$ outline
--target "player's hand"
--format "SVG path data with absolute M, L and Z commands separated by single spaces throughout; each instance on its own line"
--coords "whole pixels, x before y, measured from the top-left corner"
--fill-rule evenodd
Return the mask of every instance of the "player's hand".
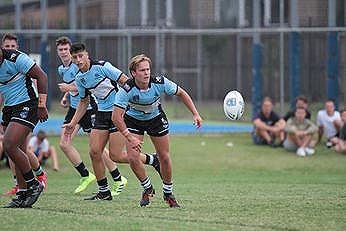
M 73 123 L 69 123 L 67 124 L 63 124 L 62 127 L 64 130 L 64 138 L 67 140 L 71 139 L 72 134 L 75 128 L 75 125 Z
M 198 128 L 200 128 L 202 125 L 202 117 L 201 119 L 200 115 L 194 115 L 193 118 L 193 124 Z
M 64 83 L 58 83 L 58 86 L 61 92 L 68 92 L 69 91 L 68 84 Z
M 69 105 L 67 98 L 63 97 L 60 102 L 60 104 L 63 108 L 67 108 Z
M 130 147 L 138 152 L 141 152 L 141 148 L 143 143 L 143 141 L 142 141 L 136 137 L 131 134 L 129 134 L 126 138 L 130 145 Z
M 48 120 L 48 111 L 46 107 L 38 107 L 37 113 L 39 121 L 42 122 L 44 122 Z
M 75 91 L 74 90 L 70 85 L 71 84 L 63 83 L 58 83 L 58 86 L 61 92 Z

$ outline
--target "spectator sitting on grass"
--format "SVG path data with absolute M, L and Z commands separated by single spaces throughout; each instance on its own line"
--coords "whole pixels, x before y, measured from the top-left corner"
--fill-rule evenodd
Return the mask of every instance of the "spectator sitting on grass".
M 261 111 L 257 114 L 253 120 L 254 130 L 252 136 L 254 144 L 267 144 L 273 147 L 281 146 L 284 139 L 285 133 L 284 135 L 285 120 L 279 117 L 279 115 L 273 111 L 273 100 L 269 97 L 265 97 L 262 102 Z M 276 138 L 278 141 L 278 143 L 275 143 Z
M 307 155 L 311 155 L 315 153 L 315 150 L 311 146 L 311 142 L 314 134 L 318 132 L 318 127 L 310 120 L 306 118 L 306 109 L 303 107 L 299 107 L 295 109 L 294 117 L 289 118 L 286 124 L 285 129 L 287 136 L 283 144 L 284 148 L 288 150 L 296 151 L 296 155 L 303 157 Z

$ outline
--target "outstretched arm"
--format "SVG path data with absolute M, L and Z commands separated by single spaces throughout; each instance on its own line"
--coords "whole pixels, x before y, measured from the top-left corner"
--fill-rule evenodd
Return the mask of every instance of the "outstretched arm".
M 197 128 L 200 128 L 202 125 L 202 119 L 199 114 L 199 113 L 196 108 L 195 105 L 192 100 L 190 96 L 185 90 L 180 87 L 178 87 L 178 90 L 176 94 L 182 101 L 191 112 L 193 116 L 193 124 L 197 126 Z

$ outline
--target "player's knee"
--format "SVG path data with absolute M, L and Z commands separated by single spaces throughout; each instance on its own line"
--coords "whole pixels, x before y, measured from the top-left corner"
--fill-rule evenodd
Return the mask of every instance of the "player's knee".
M 138 152 L 132 151 L 128 151 L 127 154 L 127 158 L 129 163 L 141 162 L 140 159 L 140 153 Z
M 89 152 L 90 158 L 93 160 L 102 160 L 102 150 L 101 152 L 96 149 L 91 148 Z
M 126 153 L 127 152 L 122 152 L 122 151 L 118 153 L 110 153 L 109 156 L 112 161 L 119 163 L 128 163 L 128 157 Z
M 159 155 L 160 163 L 165 166 L 166 166 L 170 164 L 171 164 L 171 160 L 170 157 L 169 152 L 163 152 L 165 153 L 160 153 Z

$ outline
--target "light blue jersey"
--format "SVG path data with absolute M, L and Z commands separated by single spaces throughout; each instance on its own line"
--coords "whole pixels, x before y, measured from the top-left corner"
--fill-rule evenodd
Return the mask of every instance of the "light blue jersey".
M 122 108 L 126 110 L 126 114 L 138 120 L 144 121 L 149 120 L 157 116 L 161 113 L 160 94 L 174 95 L 178 92 L 178 88 L 177 84 L 162 76 L 156 76 L 150 78 L 149 88 L 146 90 L 140 90 L 136 85 L 134 79 L 129 79 L 124 86 L 120 88 L 115 98 L 115 106 Z
M 68 66 L 64 66 L 63 64 L 58 67 L 58 73 L 60 77 L 62 77 L 63 82 L 67 84 L 71 84 L 75 82 L 75 76 L 79 70 L 77 65 L 76 65 L 71 62 Z M 78 92 L 69 92 L 69 96 L 70 106 L 75 109 L 76 109 L 79 103 L 80 99 Z
M 37 98 L 38 95 L 31 78 L 25 75 L 36 65 L 34 61 L 27 55 L 19 51 L 11 50 L 6 50 L 2 49 L 3 57 L 0 61 L 0 93 L 4 99 L 4 106 L 12 106 L 33 99 Z
M 99 61 L 95 62 L 91 61 L 89 70 L 83 73 L 80 70 L 77 74 L 75 78 L 80 98 L 84 98 L 91 94 L 95 96 L 97 101 L 98 111 L 108 112 L 113 110 L 114 102 L 115 95 L 118 90 L 117 83 L 122 73 L 121 71 L 108 62 L 103 61 Z

